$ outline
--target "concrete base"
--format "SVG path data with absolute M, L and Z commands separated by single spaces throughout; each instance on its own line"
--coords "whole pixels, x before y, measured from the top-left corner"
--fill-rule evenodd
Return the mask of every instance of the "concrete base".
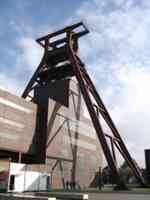
M 66 199 L 71 200 L 88 200 L 88 194 L 86 193 L 68 192 L 47 192 L 49 193 L 45 192 L 36 192 L 32 194 L 36 196 L 46 197 L 48 196 L 50 198 L 56 197 L 54 198 L 59 199 L 63 199 L 68 200 Z
M 88 194 L 81 193 L 77 193 L 69 192 L 70 193 L 64 192 L 50 192 L 49 195 L 51 197 L 56 197 L 56 199 L 64 199 L 68 200 L 66 199 L 71 200 L 88 200 Z
M 54 197 L 44 197 L 29 195 L 18 194 L 14 194 L 8 193 L 10 194 L 5 194 L 1 193 L 0 196 L 0 200 L 56 200 L 56 198 Z

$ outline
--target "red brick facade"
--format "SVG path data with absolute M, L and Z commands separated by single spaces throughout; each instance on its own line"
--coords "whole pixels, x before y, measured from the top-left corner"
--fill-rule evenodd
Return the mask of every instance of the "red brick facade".
M 37 105 L 31 102 L 27 102 L 23 99 L 10 94 L 8 92 L 0 91 L 0 156 L 3 157 L 6 155 L 19 156 L 19 151 L 22 155 L 22 162 L 24 162 L 26 155 L 31 156 L 33 164 L 35 160 L 39 163 L 38 157 L 33 157 L 43 149 L 43 156 L 45 150 L 46 160 L 45 164 L 49 164 L 52 178 L 52 188 L 60 188 L 65 187 L 67 181 L 75 184 L 77 188 L 81 187 L 81 188 L 95 185 L 94 180 L 95 176 L 102 164 L 102 152 L 97 137 L 90 120 L 84 116 L 84 103 L 77 84 L 75 81 L 63 80 L 45 87 L 45 89 L 37 88 L 37 95 L 44 97 L 48 95 L 48 112 L 47 129 L 46 144 L 44 142 L 44 136 L 40 134 L 37 142 L 36 135 L 36 131 L 39 131 L 36 126 L 37 118 Z M 9 151 L 8 155 L 3 151 Z M 41 101 L 45 102 L 44 98 Z M 43 145 L 46 145 L 45 149 Z

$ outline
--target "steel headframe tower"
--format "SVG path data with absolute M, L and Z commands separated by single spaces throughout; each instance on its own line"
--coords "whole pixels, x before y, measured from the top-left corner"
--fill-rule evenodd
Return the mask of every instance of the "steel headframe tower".
M 47 35 L 36 40 L 44 49 L 44 54 L 40 64 L 29 82 L 25 90 L 22 95 L 23 99 L 28 97 L 32 100 L 33 97 L 30 95 L 38 85 L 44 85 L 52 81 L 56 81 L 62 79 L 70 77 L 75 76 L 77 80 L 82 94 L 88 110 L 99 141 L 102 148 L 112 174 L 114 182 L 120 185 L 124 185 L 124 183 L 120 178 L 118 169 L 116 163 L 116 157 L 114 151 L 114 145 L 126 161 L 136 177 L 143 187 L 145 183 L 140 170 L 133 160 L 114 123 L 110 116 L 110 115 L 97 91 L 86 69 L 84 64 L 81 60 L 78 55 L 78 39 L 83 36 L 89 32 L 85 25 L 81 22 L 70 26 L 63 29 Z M 107 124 L 113 134 L 113 138 L 104 133 L 102 126 L 99 120 L 99 115 L 101 115 Z M 106 137 L 110 138 L 113 149 L 110 148 L 107 142 Z M 93 105 L 93 98 L 95 102 Z

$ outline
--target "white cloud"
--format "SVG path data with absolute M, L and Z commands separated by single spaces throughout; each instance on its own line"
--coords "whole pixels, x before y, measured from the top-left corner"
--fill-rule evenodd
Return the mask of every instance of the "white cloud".
M 35 70 L 40 62 L 40 61 L 42 57 L 43 51 L 42 51 L 43 49 L 36 43 L 34 39 L 30 38 L 29 38 L 24 37 L 19 40 L 19 46 L 21 50 L 22 54 L 21 55 L 21 63 L 22 61 L 23 65 L 27 65 L 25 66 L 31 71 Z
M 150 123 L 149 125 L 150 117 L 150 95 L 149 91 L 150 79 L 150 71 L 147 69 L 143 68 L 139 69 L 132 68 L 129 70 L 124 70 L 118 74 L 118 76 L 123 85 L 122 89 L 121 87 L 120 93 L 116 94 L 113 95 L 114 101 L 114 106 L 111 110 L 112 115 L 114 119 L 117 124 L 120 131 L 123 137 L 126 140 L 127 144 L 130 143 L 129 148 L 130 150 L 136 158 L 141 164 L 143 167 L 144 159 L 144 151 L 143 153 L 144 148 L 149 148 L 150 139 L 149 137 Z
M 18 80 L 11 76 L 11 74 L 0 73 L 0 89 L 5 90 L 13 94 L 20 95 L 22 87 L 20 83 L 19 81 L 18 83 Z
M 17 42 L 18 42 L 18 47 L 17 51 L 13 50 L 11 52 L 11 48 L 8 52 L 10 54 L 14 54 L 14 52 L 17 56 L 15 61 L 14 59 L 12 66 L 11 65 L 11 69 L 13 69 L 9 75 L 7 72 L 1 72 L 0 77 L 0 81 L 1 89 L 4 89 L 20 96 L 24 90 L 34 71 L 35 71 L 39 64 L 42 57 L 43 52 L 39 45 L 30 37 L 20 37 Z M 18 52 L 18 54 L 15 53 Z

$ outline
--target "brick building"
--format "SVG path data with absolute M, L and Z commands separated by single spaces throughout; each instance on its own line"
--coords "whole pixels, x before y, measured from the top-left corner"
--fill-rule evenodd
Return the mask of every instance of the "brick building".
M 53 188 L 60 188 L 65 187 L 66 181 L 75 182 L 77 187 L 82 187 L 95 186 L 95 176 L 102 164 L 102 152 L 95 132 L 91 122 L 84 114 L 84 107 L 85 107 L 78 85 L 75 80 L 66 79 L 66 80 L 57 81 L 50 84 L 35 89 L 34 102 L 28 102 L 24 99 L 11 94 L 5 91 L 0 90 L 0 158 L 10 158 L 13 162 L 48 164 L 51 176 Z M 44 132 L 46 126 L 46 135 Z

